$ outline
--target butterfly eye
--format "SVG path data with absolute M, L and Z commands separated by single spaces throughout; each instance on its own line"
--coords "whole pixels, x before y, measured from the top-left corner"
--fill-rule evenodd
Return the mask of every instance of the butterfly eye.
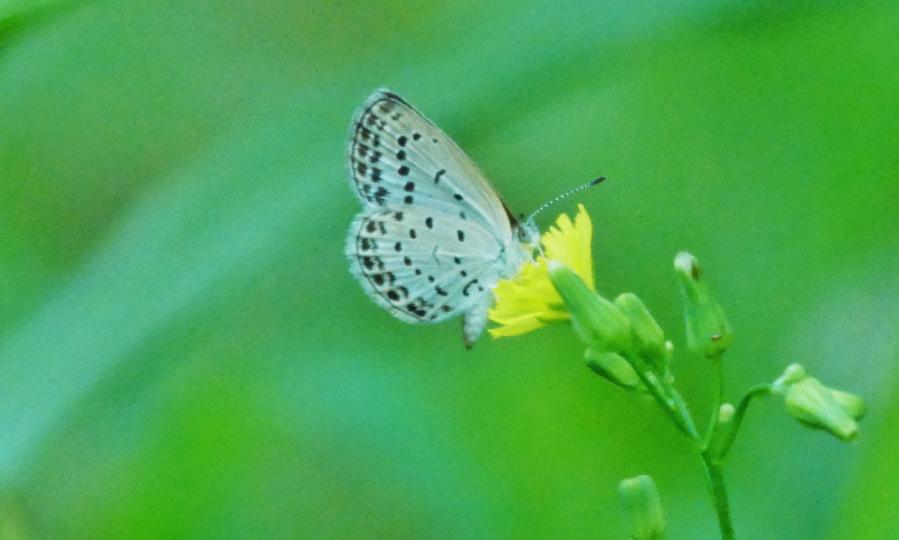
M 522 223 L 521 223 L 516 232 L 519 242 L 531 246 L 535 246 L 539 240 L 539 231 L 534 220 L 528 220 Z

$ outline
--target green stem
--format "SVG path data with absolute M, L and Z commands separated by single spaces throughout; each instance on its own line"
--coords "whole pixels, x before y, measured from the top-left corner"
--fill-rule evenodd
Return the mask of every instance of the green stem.
M 700 452 L 705 467 L 709 490 L 718 521 L 722 540 L 735 540 L 735 535 L 731 519 L 727 494 L 719 458 L 721 454 L 709 447 L 718 424 L 718 412 L 723 399 L 723 377 L 720 358 L 712 358 L 717 384 L 712 417 L 706 432 L 702 437 L 697 431 L 691 415 L 679 393 L 672 386 L 659 383 L 656 379 L 649 376 L 650 370 L 647 362 L 637 355 L 626 355 L 627 359 L 640 379 L 661 407 L 683 433 L 693 440 Z M 744 413 L 749 400 L 745 397 L 741 404 Z M 728 432 L 731 444 L 735 430 Z M 735 426 L 740 421 L 735 418 Z
M 741 399 L 735 411 L 734 417 L 727 432 L 725 434 L 717 451 L 717 459 L 721 460 L 726 456 L 733 444 L 737 433 L 740 427 L 749 405 L 755 397 L 770 395 L 773 391 L 771 384 L 760 384 L 750 389 Z
M 722 540 L 735 540 L 735 535 L 730 515 L 728 499 L 721 467 L 720 463 L 705 452 L 702 455 L 704 464 L 706 468 L 707 477 L 712 501 L 716 511 Z
M 694 441 L 699 441 L 700 437 L 687 410 L 686 409 L 678 394 L 676 399 L 666 395 L 658 382 L 649 378 L 647 374 L 649 370 L 645 361 L 637 355 L 626 355 L 627 360 L 630 362 L 639 378 L 665 412 L 682 432 Z
M 715 390 L 712 402 L 711 415 L 704 435 L 701 449 L 703 462 L 705 466 L 710 494 L 717 516 L 722 540 L 733 540 L 735 536 L 731 520 L 728 499 L 719 455 L 711 446 L 719 426 L 719 417 L 721 405 L 723 401 L 723 372 L 720 352 L 708 358 L 713 367 L 715 382 Z
M 699 435 L 691 415 L 687 407 L 685 402 L 678 391 L 673 387 L 669 387 L 669 393 L 679 415 L 684 423 L 689 435 L 696 441 L 699 441 Z
M 702 445 L 703 452 L 708 449 L 718 424 L 718 420 L 720 408 L 723 401 L 723 372 L 721 358 L 721 353 L 709 358 L 712 365 L 715 376 L 715 380 L 716 390 L 712 405 L 711 414 L 706 430 Z

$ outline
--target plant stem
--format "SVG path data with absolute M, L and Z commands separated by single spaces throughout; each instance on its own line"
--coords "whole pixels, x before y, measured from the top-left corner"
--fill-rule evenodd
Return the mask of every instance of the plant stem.
M 735 540 L 735 535 L 730 516 L 728 499 L 718 453 L 709 444 L 718 425 L 718 411 L 723 399 L 723 378 L 720 357 L 711 359 L 715 368 L 716 390 L 712 417 L 704 435 L 700 436 L 697 431 L 691 415 L 679 394 L 673 386 L 658 383 L 655 377 L 649 377 L 650 370 L 646 361 L 638 355 L 626 355 L 626 357 L 643 383 L 669 417 L 682 432 L 691 439 L 700 451 L 707 477 L 710 495 L 717 515 L 722 540 Z M 745 398 L 740 404 L 744 412 L 749 399 Z M 731 430 L 727 434 L 731 443 L 736 430 Z
M 708 479 L 710 492 L 717 516 L 722 540 L 735 540 L 735 535 L 730 515 L 728 499 L 721 467 L 720 463 L 711 456 L 704 452 L 702 455 Z
M 721 359 L 721 355 L 719 354 L 709 358 L 712 365 L 715 376 L 715 382 L 716 390 L 712 405 L 710 418 L 706 430 L 702 445 L 703 452 L 708 449 L 718 424 L 719 412 L 723 399 L 723 372 Z
M 700 438 L 698 434 L 691 418 L 682 401 L 677 394 L 678 401 L 667 395 L 654 378 L 650 379 L 648 375 L 650 371 L 645 361 L 637 355 L 626 355 L 627 360 L 631 363 L 637 375 L 661 407 L 678 428 L 693 441 L 699 441 Z
M 750 389 L 741 399 L 735 411 L 734 417 L 728 430 L 721 441 L 717 454 L 719 460 L 725 457 L 733 444 L 737 433 L 740 427 L 748 407 L 753 398 L 761 396 L 772 394 L 772 386 L 769 384 L 761 384 Z
M 699 439 L 699 435 L 694 423 L 694 422 L 685 402 L 679 392 L 673 387 L 669 387 L 669 393 L 677 411 L 692 438 L 698 443 Z
M 723 401 L 723 371 L 720 353 L 709 358 L 715 375 L 715 391 L 712 403 L 711 414 L 701 446 L 702 457 L 706 470 L 709 490 L 718 520 L 722 540 L 733 540 L 735 536 L 730 516 L 729 505 L 720 459 L 720 455 L 715 449 L 711 447 L 716 431 L 719 427 L 719 418 L 720 408 Z M 728 431 L 728 435 L 733 435 L 734 431 Z

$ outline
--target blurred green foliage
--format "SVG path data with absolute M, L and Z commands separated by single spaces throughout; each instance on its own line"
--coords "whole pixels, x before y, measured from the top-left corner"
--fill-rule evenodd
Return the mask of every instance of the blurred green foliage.
M 670 259 L 682 248 L 698 255 L 737 336 L 725 360 L 730 400 L 751 383 L 774 379 L 788 362 L 799 361 L 824 380 L 865 397 L 871 409 L 850 446 L 798 427 L 772 400 L 751 411 L 727 466 L 735 525 L 742 538 L 899 538 L 899 384 L 899 10 L 894 2 L 571 2 L 409 3 L 22 1 L 0 3 L 0 532 L 11 537 L 478 537 L 623 538 L 627 531 L 614 488 L 625 477 L 647 472 L 658 482 L 672 539 L 714 538 L 716 526 L 695 455 L 654 406 L 601 381 L 585 368 L 570 327 L 559 326 L 463 351 L 457 324 L 415 328 L 395 321 L 368 300 L 348 272 L 342 253 L 344 233 L 359 204 L 347 186 L 343 147 L 350 115 L 374 87 L 385 85 L 407 97 L 467 149 L 516 211 L 527 211 L 565 188 L 603 173 L 610 181 L 581 197 L 594 218 L 598 287 L 606 296 L 633 289 L 681 348 L 674 367 L 689 404 L 701 411 L 710 399 L 709 366 L 683 351 L 682 322 Z

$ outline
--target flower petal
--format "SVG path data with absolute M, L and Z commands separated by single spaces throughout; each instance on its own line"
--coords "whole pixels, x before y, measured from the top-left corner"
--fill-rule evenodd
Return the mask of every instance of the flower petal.
M 539 328 L 550 322 L 569 318 L 561 298 L 550 280 L 547 262 L 550 258 L 570 268 L 581 277 L 591 290 L 595 290 L 591 257 L 592 223 L 583 205 L 579 205 L 579 211 L 573 222 L 566 214 L 561 214 L 541 239 L 544 253 L 533 262 L 525 263 L 514 278 L 500 281 L 493 290 L 497 302 L 489 313 L 490 319 L 501 326 L 488 330 L 493 337 L 505 337 L 523 334 Z

